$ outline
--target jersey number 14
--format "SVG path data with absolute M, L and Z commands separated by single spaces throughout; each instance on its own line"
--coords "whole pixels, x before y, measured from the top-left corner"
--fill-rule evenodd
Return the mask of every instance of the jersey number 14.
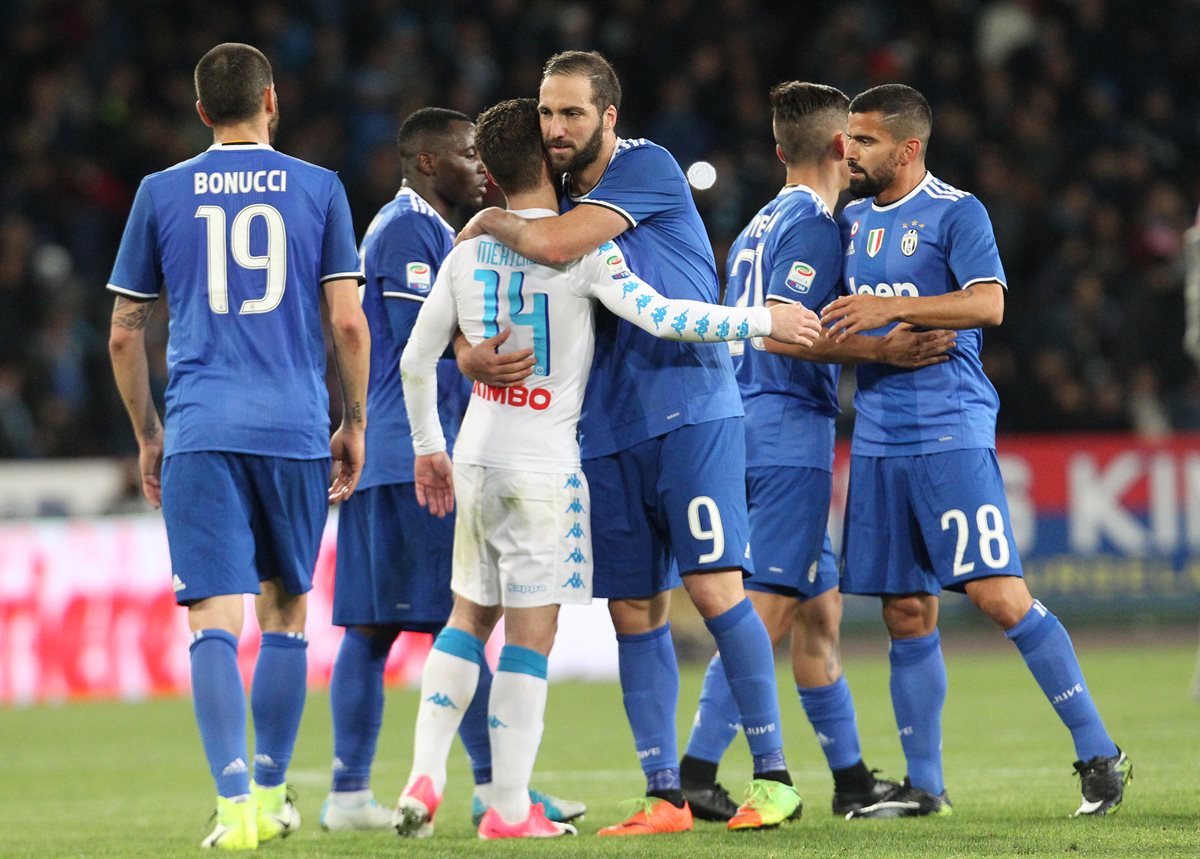
M 532 309 L 526 309 L 525 297 L 522 293 L 525 275 L 519 271 L 511 273 L 507 291 L 508 317 L 513 325 L 531 328 L 533 337 L 533 351 L 535 362 L 532 373 L 538 376 L 547 376 L 550 372 L 550 341 L 548 299 L 545 293 L 536 292 L 532 294 Z M 499 333 L 499 303 L 500 273 L 490 269 L 475 269 L 474 280 L 483 284 L 484 311 L 483 320 L 485 337 L 489 338 Z

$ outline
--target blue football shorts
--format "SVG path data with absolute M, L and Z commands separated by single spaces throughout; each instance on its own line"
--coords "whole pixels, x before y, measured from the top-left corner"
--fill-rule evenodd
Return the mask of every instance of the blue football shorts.
M 841 592 L 870 595 L 922 593 L 937 594 L 943 588 L 962 592 L 967 581 L 1000 575 L 1023 576 L 1014 538 L 1000 469 L 993 449 L 967 449 L 920 455 L 888 457 L 852 456 L 845 525 Z
M 593 596 L 605 598 L 645 598 L 681 585 L 680 575 L 749 567 L 748 546 L 749 532 L 745 495 L 745 440 L 741 417 L 685 426 L 612 455 L 583 461 L 583 469 L 591 489 L 594 566 Z
M 339 511 L 332 623 L 341 626 L 367 625 L 394 626 L 413 632 L 436 632 L 445 624 L 453 604 L 450 584 L 454 526 L 454 515 L 439 519 L 418 504 L 413 483 L 379 485 L 356 492 L 342 504 Z
M 832 482 L 830 471 L 796 466 L 748 467 L 746 481 L 752 556 L 754 560 L 754 572 L 744 583 L 746 589 L 778 594 L 804 601 L 838 586 L 838 571 L 827 529 Z
M 298 595 L 309 591 L 328 509 L 327 494 L 331 464 L 329 458 L 301 460 L 219 451 L 177 453 L 164 460 L 162 471 L 162 500 L 177 603 L 184 605 L 212 596 L 260 592 L 259 581 L 280 577 L 287 592 Z

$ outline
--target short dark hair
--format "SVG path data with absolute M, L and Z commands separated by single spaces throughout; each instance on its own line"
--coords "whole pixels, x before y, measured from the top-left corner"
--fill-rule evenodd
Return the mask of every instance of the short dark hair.
M 867 90 L 859 94 L 851 101 L 849 108 L 850 113 L 881 113 L 883 124 L 896 139 L 918 138 L 927 147 L 932 128 L 932 111 L 926 99 L 917 89 L 901 84 L 884 84 Z
M 530 98 L 503 101 L 483 111 L 476 120 L 476 144 L 480 157 L 489 173 L 506 195 L 531 190 L 537 187 L 543 178 L 545 152 L 543 146 L 537 100 Z
M 818 161 L 829 148 L 831 135 L 845 129 L 849 98 L 840 90 L 832 86 L 798 81 L 779 83 L 770 92 L 774 135 L 788 163 L 808 163 Z
M 253 119 L 262 108 L 262 92 L 273 84 L 271 65 L 265 55 L 253 46 L 240 43 L 223 43 L 209 50 L 195 66 L 194 81 L 197 97 L 205 112 L 214 125 L 224 125 Z
M 607 59 L 599 51 L 586 51 L 571 50 L 558 53 L 549 58 L 544 66 L 542 80 L 554 75 L 578 75 L 587 77 L 592 85 L 593 101 L 600 115 L 611 105 L 619 110 L 622 96 L 621 87 L 614 69 Z
M 433 150 L 437 145 L 436 138 L 443 137 L 449 132 L 451 124 L 455 122 L 472 122 L 468 116 L 458 111 L 436 107 L 424 107 L 410 114 L 401 125 L 396 140 L 399 153 L 403 160 L 409 160 L 416 157 L 420 152 Z

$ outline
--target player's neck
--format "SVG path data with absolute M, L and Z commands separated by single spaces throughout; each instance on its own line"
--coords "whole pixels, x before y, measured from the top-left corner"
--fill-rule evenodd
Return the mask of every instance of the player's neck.
M 406 178 L 402 181 L 402 187 L 408 187 L 427 203 L 445 220 L 450 221 L 455 208 L 450 202 L 439 195 L 432 181 L 421 181 L 426 178 L 421 173 L 414 181 Z
M 841 188 L 841 178 L 838 161 L 829 164 L 787 165 L 786 184 L 791 185 L 803 185 L 813 189 L 831 211 L 835 208 Z
M 906 165 L 901 167 L 890 185 L 874 198 L 875 203 L 879 205 L 889 205 L 905 197 L 915 189 L 924 179 L 927 171 L 923 162 Z
M 572 194 L 581 195 L 590 192 L 599 182 L 611 161 L 616 145 L 616 137 L 613 133 L 603 135 L 601 148 L 596 158 L 587 167 L 571 173 L 570 185 Z
M 552 185 L 545 181 L 535 189 L 506 195 L 507 206 L 509 210 L 547 209 L 548 210 L 558 212 L 558 198 Z
M 215 144 L 250 143 L 270 144 L 268 126 L 265 116 L 259 121 L 241 122 L 218 126 L 213 126 L 213 140 Z

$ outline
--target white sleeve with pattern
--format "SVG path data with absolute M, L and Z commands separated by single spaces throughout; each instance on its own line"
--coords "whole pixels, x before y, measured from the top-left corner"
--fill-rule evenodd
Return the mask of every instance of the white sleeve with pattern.
M 405 403 L 411 428 L 413 449 L 417 455 L 426 455 L 446 450 L 446 444 L 437 408 L 437 363 L 458 328 L 456 304 L 450 284 L 449 265 L 441 269 L 418 315 L 400 361 L 400 369 Z
M 582 261 L 582 272 L 590 283 L 589 295 L 597 299 L 610 311 L 656 337 L 669 340 L 693 342 L 714 342 L 768 336 L 773 326 L 769 309 L 762 306 L 737 308 L 684 299 L 672 299 L 659 294 L 654 287 L 638 278 L 619 257 L 616 263 L 606 262 L 602 253 L 585 257 Z

